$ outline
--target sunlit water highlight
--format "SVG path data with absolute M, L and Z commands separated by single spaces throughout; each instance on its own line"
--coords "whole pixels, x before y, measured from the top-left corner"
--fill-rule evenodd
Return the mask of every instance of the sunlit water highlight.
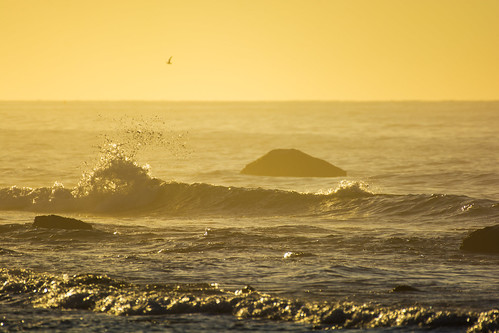
M 0 302 L 2 326 L 8 330 L 38 329 L 61 331 L 121 331 L 125 330 L 206 331 L 305 331 L 315 329 L 371 329 L 375 331 L 493 331 L 499 329 L 499 256 L 460 251 L 461 241 L 470 231 L 497 223 L 499 215 L 499 177 L 496 132 L 499 127 L 499 103 L 183 103 L 99 102 L 39 103 L 4 102 L 0 104 L 1 171 L 0 188 Z M 245 165 L 273 148 L 295 148 L 324 159 L 348 171 L 348 177 L 332 178 L 255 177 L 238 174 Z M 93 224 L 94 230 L 61 230 L 31 227 L 34 216 L 49 213 L 75 217 Z

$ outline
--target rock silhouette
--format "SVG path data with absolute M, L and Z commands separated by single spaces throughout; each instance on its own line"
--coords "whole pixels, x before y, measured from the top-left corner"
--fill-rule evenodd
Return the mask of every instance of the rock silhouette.
M 241 172 L 243 174 L 263 176 L 286 177 L 330 177 L 347 176 L 345 171 L 321 159 L 313 157 L 296 149 L 276 149 L 269 152 L 265 155 L 245 166 Z
M 33 227 L 45 228 L 68 229 L 76 229 L 91 230 L 93 229 L 91 224 L 76 219 L 64 217 L 56 215 L 46 215 L 44 216 L 36 216 L 34 220 Z
M 499 225 L 495 225 L 473 231 L 473 232 L 463 239 L 460 249 L 462 250 L 474 252 L 495 253 L 499 253 Z
M 393 292 L 418 292 L 421 291 L 417 288 L 413 287 L 409 285 L 398 285 L 391 290 Z

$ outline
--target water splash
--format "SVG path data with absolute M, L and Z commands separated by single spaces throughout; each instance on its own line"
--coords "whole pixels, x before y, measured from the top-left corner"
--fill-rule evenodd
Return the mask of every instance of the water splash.
M 149 165 L 139 165 L 133 157 L 134 153 L 127 150 L 124 144 L 110 143 L 102 148 L 99 160 L 94 168 L 90 171 L 83 172 L 82 176 L 76 187 L 67 190 L 61 182 L 55 182 L 53 186 L 37 188 L 24 187 L 20 188 L 15 186 L 0 189 L 0 209 L 4 209 L 44 211 L 57 211 L 64 212 L 73 211 L 108 212 L 125 211 L 141 207 L 154 201 L 162 181 L 151 176 Z
M 161 185 L 162 181 L 151 176 L 149 164 L 139 165 L 133 157 L 134 153 L 126 150 L 126 145 L 111 143 L 103 147 L 99 161 L 92 171 L 88 172 L 84 172 L 80 181 L 70 194 L 77 200 L 79 208 L 87 211 L 104 212 L 108 213 L 113 212 L 128 211 L 132 209 L 137 209 L 148 205 L 155 201 Z
M 177 133 L 169 129 L 166 122 L 158 116 L 149 117 L 141 116 L 125 116 L 119 118 L 115 118 L 107 121 L 112 127 L 114 123 L 115 128 L 111 128 L 111 130 L 102 136 L 102 140 L 103 144 L 97 147 L 103 152 L 109 146 L 119 142 L 120 147 L 127 151 L 127 155 L 131 158 L 136 159 L 139 153 L 144 153 L 146 150 L 160 148 L 162 152 L 166 152 L 176 156 L 188 153 L 187 144 L 187 132 Z
M 327 191 L 320 191 L 316 194 L 323 195 L 327 195 L 339 198 L 347 198 L 368 197 L 376 194 L 370 190 L 369 184 L 361 181 L 354 181 L 342 180 L 336 188 L 325 190 Z
M 150 176 L 150 167 L 148 164 L 141 166 L 133 159 L 134 153 L 126 151 L 123 144 L 110 143 L 103 147 L 101 154 L 100 160 L 91 172 L 84 172 L 82 178 L 72 192 L 73 196 L 77 198 L 92 196 L 98 196 L 110 194 L 129 194 L 146 186 L 153 185 L 157 185 L 158 181 Z

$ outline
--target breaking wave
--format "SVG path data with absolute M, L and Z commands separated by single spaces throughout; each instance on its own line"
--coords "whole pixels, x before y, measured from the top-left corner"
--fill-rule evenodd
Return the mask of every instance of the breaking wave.
M 57 182 L 51 187 L 32 188 L 15 186 L 0 189 L 0 209 L 43 212 L 82 212 L 106 214 L 155 213 L 163 215 L 276 215 L 314 214 L 319 215 L 365 214 L 434 216 L 441 215 L 463 216 L 478 215 L 499 215 L 499 203 L 489 200 L 479 200 L 464 196 L 437 194 L 391 195 L 387 194 L 377 194 L 371 191 L 368 184 L 361 182 L 343 181 L 335 188 L 315 193 L 307 193 L 270 189 L 219 186 L 202 183 L 191 184 L 175 182 L 167 182 L 150 176 L 149 165 L 142 166 L 126 153 L 121 145 L 109 144 L 93 171 L 84 173 L 76 188 L 69 189 Z

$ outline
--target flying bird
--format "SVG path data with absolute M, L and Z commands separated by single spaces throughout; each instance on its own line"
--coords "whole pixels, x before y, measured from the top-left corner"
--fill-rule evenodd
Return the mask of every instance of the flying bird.
M 172 61 L 172 57 L 170 57 L 166 63 L 166 64 L 170 64 L 168 65 L 172 64 L 171 59 Z

